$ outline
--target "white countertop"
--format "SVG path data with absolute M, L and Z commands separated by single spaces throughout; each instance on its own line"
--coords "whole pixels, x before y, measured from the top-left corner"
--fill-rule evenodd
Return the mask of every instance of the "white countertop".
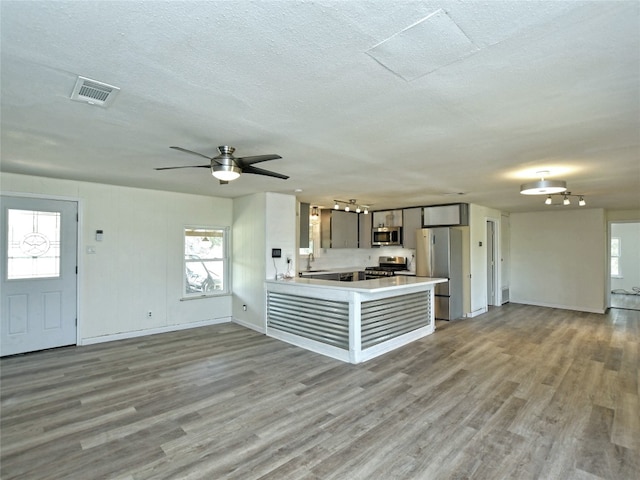
M 447 282 L 449 280 L 444 278 L 418 277 L 398 275 L 400 276 L 385 277 L 374 279 L 349 282 L 316 279 L 301 277 L 290 278 L 279 280 L 265 280 L 270 284 L 284 284 L 309 287 L 321 289 L 341 290 L 373 293 L 392 290 L 398 290 L 409 287 L 420 285 L 427 285 Z M 346 272 L 351 271 L 347 268 Z
M 366 271 L 364 267 L 353 266 L 355 267 L 348 267 L 332 268 L 313 270 L 303 270 L 299 271 L 299 276 L 318 275 L 336 273 L 345 273 L 362 271 Z M 415 276 L 415 271 L 405 270 L 398 270 L 400 271 L 395 271 L 395 275 Z
M 352 272 L 365 271 L 365 267 L 359 267 L 356 266 L 352 267 L 346 267 L 334 268 L 320 269 L 316 270 L 312 268 L 311 270 L 302 270 L 298 273 L 303 276 L 312 275 L 317 275 L 337 273 L 347 273 Z

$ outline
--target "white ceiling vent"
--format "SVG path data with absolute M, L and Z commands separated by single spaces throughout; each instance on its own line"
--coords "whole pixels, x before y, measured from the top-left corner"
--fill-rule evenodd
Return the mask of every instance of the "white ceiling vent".
M 80 76 L 79 75 L 70 98 L 75 101 L 87 103 L 104 107 L 106 108 L 112 103 L 120 88 Z

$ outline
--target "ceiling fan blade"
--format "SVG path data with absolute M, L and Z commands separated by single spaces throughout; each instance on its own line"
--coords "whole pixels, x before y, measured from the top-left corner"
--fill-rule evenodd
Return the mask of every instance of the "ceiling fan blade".
M 251 166 L 242 166 L 243 173 L 248 173 L 261 175 L 274 177 L 284 179 L 288 179 L 289 177 L 285 175 L 267 170 Z
M 281 156 L 274 154 L 269 154 L 265 155 L 252 156 L 248 157 L 235 158 L 236 163 L 242 168 L 246 166 L 265 161 L 273 160 L 282 158 Z
M 192 168 L 211 168 L 210 164 L 206 165 L 201 165 L 183 166 L 163 167 L 155 168 L 155 170 L 166 170 L 173 169 Z
M 210 160 L 213 158 L 211 157 L 209 157 L 203 154 L 193 151 L 181 147 L 175 146 L 170 146 L 171 149 L 173 149 L 199 156 Z

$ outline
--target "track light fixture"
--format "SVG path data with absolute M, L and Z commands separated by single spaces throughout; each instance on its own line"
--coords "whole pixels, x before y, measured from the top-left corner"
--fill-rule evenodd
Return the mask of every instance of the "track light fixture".
M 520 193 L 526 195 L 546 195 L 545 204 L 548 205 L 553 205 L 553 201 L 552 196 L 559 195 L 563 197 L 562 203 L 566 206 L 570 205 L 571 203 L 570 197 L 579 197 L 578 206 L 585 206 L 586 202 L 583 195 L 578 194 L 572 195 L 570 191 L 567 191 L 567 186 L 565 181 L 555 180 L 545 180 L 545 177 L 549 175 L 550 171 L 538 171 L 535 173 L 541 177 L 540 181 L 526 183 L 521 185 L 520 189 Z
M 351 199 L 348 201 L 338 200 L 334 200 L 334 209 L 338 211 L 341 207 L 340 204 L 344 204 L 344 211 L 349 212 L 354 207 L 356 213 L 360 213 L 369 214 L 369 206 L 357 204 L 357 199 Z
M 562 196 L 562 204 L 566 206 L 570 205 L 571 203 L 570 197 L 578 197 L 578 205 L 582 207 L 586 205 L 586 201 L 584 199 L 584 195 L 578 194 L 573 194 L 570 192 L 562 192 L 564 193 L 549 194 L 546 199 L 544 203 L 547 205 L 553 205 L 552 196 Z

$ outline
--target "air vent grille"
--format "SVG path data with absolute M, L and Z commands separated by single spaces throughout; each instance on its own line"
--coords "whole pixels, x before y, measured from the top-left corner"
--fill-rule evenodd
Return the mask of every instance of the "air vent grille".
M 71 95 L 72 100 L 105 107 L 109 106 L 113 101 L 115 96 L 120 89 L 117 87 L 79 76 L 77 80 L 73 91 Z

